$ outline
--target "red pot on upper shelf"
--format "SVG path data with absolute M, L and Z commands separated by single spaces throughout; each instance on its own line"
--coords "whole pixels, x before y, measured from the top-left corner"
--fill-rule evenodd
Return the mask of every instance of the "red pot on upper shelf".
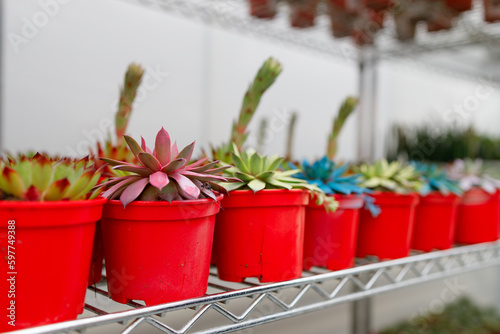
M 472 9 L 472 0 L 446 0 L 445 2 L 448 7 L 454 10 L 461 12 L 467 11 Z
M 255 193 L 251 190 L 233 190 L 222 202 L 222 209 L 217 216 L 216 221 L 214 246 L 217 257 L 217 266 L 219 278 L 226 281 L 241 282 L 248 277 L 256 277 L 262 282 L 275 282 L 288 280 L 301 277 L 302 269 L 305 211 L 306 206 L 309 202 L 309 195 L 308 191 L 296 189 L 289 190 L 275 189 L 265 189 Z
M 490 22 L 496 22 L 500 20 L 500 5 L 497 1 L 493 0 L 484 0 L 484 17 L 485 21 Z
M 420 196 L 419 204 L 416 209 L 416 216 L 413 233 L 412 248 L 414 249 L 428 252 L 435 249 L 443 250 L 451 248 L 453 246 L 455 230 L 457 218 L 458 206 L 460 202 L 460 197 L 454 194 L 444 195 L 436 191 L 430 193 L 425 196 Z
M 143 300 L 148 306 L 202 296 L 206 293 L 208 281 L 215 217 L 220 208 L 220 202 L 224 195 L 219 195 L 216 202 L 210 199 L 188 200 L 167 202 L 163 201 L 133 201 L 125 209 L 119 200 L 109 200 L 103 210 L 102 227 L 108 291 L 112 299 L 121 303 L 126 303 L 132 300 Z
M 249 0 L 250 10 L 250 15 L 258 18 L 262 18 L 267 19 L 272 18 L 276 15 L 277 11 L 277 1 L 275 0 Z
M 496 241 L 499 237 L 500 211 L 500 191 L 490 194 L 480 188 L 473 188 L 464 194 L 458 210 L 458 217 L 455 238 L 455 242 L 463 244 L 471 244 Z
M 377 256 L 380 260 L 401 258 L 409 255 L 412 236 L 413 226 L 415 218 L 415 209 L 419 199 L 419 194 L 413 193 L 404 195 L 391 192 L 376 192 L 370 196 L 375 199 L 374 204 L 380 206 L 381 212 L 377 217 L 373 217 L 368 209 L 361 208 L 356 253 L 356 257 Z
M 312 200 L 306 208 L 304 248 L 304 269 L 308 270 L 313 266 L 325 267 L 330 270 L 339 270 L 352 267 L 354 263 L 359 216 L 359 210 L 363 205 L 363 197 L 359 195 L 337 195 L 332 195 L 339 203 L 338 209 L 334 212 L 327 212 L 323 205 L 318 205 Z
M 290 21 L 292 27 L 301 28 L 306 28 L 314 26 L 314 22 L 317 14 L 317 6 L 320 0 L 294 0 L 290 2 Z
M 4 293 L 0 299 L 4 313 L 15 303 L 14 311 L 15 327 L 8 324 L 8 313 L 4 314 L 4 318 L 0 324 L 0 333 L 35 326 L 76 319 L 77 315 L 83 312 L 96 222 L 101 218 L 102 210 L 105 199 L 44 202 L 0 201 L 0 222 L 1 220 L 0 247 L 3 254 L 3 275 L 0 286 Z M 9 228 L 8 221 L 13 221 L 14 228 Z

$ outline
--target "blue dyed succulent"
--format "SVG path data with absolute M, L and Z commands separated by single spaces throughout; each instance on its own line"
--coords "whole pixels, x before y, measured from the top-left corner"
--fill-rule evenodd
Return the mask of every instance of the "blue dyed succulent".
M 460 196 L 463 192 L 462 188 L 459 185 L 458 181 L 454 180 L 447 176 L 446 171 L 435 164 L 424 163 L 420 162 L 410 162 L 411 165 L 413 165 L 416 171 L 421 174 L 423 185 L 421 189 L 420 188 L 420 193 L 425 196 L 432 191 L 438 191 L 445 195 L 452 193 Z
M 316 161 L 311 165 L 308 161 L 304 160 L 300 168 L 301 172 L 295 175 L 295 177 L 306 180 L 310 183 L 316 185 L 328 195 L 337 194 L 341 194 L 345 195 L 356 194 L 360 195 L 363 194 L 372 193 L 372 190 L 359 186 L 361 181 L 358 174 L 349 174 L 349 164 L 337 165 L 325 156 L 321 159 Z M 380 208 L 374 204 L 374 199 L 369 196 L 364 196 L 365 208 L 369 210 L 373 216 L 377 216 L 380 212 Z M 297 168 L 295 166 L 290 167 Z

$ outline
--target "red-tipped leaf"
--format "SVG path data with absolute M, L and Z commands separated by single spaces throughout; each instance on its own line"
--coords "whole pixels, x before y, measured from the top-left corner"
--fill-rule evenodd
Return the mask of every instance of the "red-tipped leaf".
M 152 154 L 148 153 L 140 153 L 138 156 L 139 161 L 146 167 L 155 172 L 160 170 L 162 169 L 162 165 L 160 163 Z
M 182 158 L 186 160 L 188 163 L 190 160 L 194 149 L 195 141 L 187 146 L 178 154 L 176 158 Z
M 167 165 L 162 168 L 162 172 L 166 173 L 170 173 L 174 172 L 178 169 L 183 167 L 186 163 L 186 160 L 181 158 L 173 160 Z
M 174 179 L 179 187 L 179 191 L 183 197 L 185 197 L 189 199 L 198 199 L 198 198 L 200 194 L 200 189 L 188 178 L 181 174 L 177 173 L 174 173 L 169 176 Z
M 158 133 L 156 137 L 155 144 L 155 155 L 162 166 L 166 165 L 170 162 L 171 158 L 170 145 L 171 147 L 170 138 L 168 133 L 162 126 L 162 128 Z
M 124 207 L 137 198 L 142 192 L 149 182 L 148 179 L 144 178 L 137 181 L 126 187 L 126 188 L 123 192 L 120 197 L 120 200 Z
M 168 175 L 160 171 L 154 173 L 149 176 L 149 183 L 156 188 L 161 191 L 169 182 L 169 178 Z

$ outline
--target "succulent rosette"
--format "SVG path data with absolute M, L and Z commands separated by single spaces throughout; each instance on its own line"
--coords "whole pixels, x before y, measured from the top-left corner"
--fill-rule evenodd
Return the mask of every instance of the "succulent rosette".
M 406 194 L 410 192 L 419 192 L 423 184 L 421 174 L 417 172 L 414 166 L 408 165 L 398 161 L 393 161 L 389 163 L 387 160 L 383 159 L 371 164 L 363 164 L 353 168 L 356 173 L 359 173 L 362 181 L 359 186 L 371 189 L 375 191 L 395 192 L 396 193 Z
M 467 191 L 475 187 L 478 187 L 491 194 L 496 192 L 500 187 L 500 180 L 494 178 L 489 175 L 483 165 L 483 161 L 480 159 L 473 160 L 469 159 L 463 160 L 459 158 L 447 167 L 448 176 L 452 179 L 457 181 L 460 187 L 463 191 Z
M 75 159 L 50 157 L 46 154 L 35 153 L 37 154 L 19 155 L 16 157 L 10 157 L 0 161 L 0 199 L 5 200 L 38 201 L 51 201 L 92 199 L 98 197 L 99 191 L 90 192 L 96 184 L 101 176 L 102 169 L 97 170 L 93 160 L 88 157 L 79 160 Z
M 328 195 L 338 194 L 345 195 L 364 195 L 363 198 L 365 204 L 365 208 L 369 210 L 374 217 L 378 216 L 380 212 L 379 206 L 375 205 L 372 197 L 365 195 L 373 193 L 370 189 L 360 186 L 362 182 L 360 174 L 355 174 L 350 171 L 350 165 L 346 163 L 341 165 L 337 164 L 326 156 L 320 159 L 311 164 L 305 159 L 299 168 L 300 172 L 295 176 L 317 186 Z M 290 167 L 297 168 L 296 166 L 290 164 Z
M 153 152 L 148 148 L 143 138 L 140 146 L 131 136 L 124 136 L 126 143 L 138 162 L 137 164 L 105 158 L 99 158 L 116 170 L 129 173 L 129 175 L 114 177 L 96 187 L 107 189 L 101 196 L 111 199 L 119 199 L 125 207 L 134 200 L 149 201 L 158 201 L 189 200 L 208 198 L 216 200 L 216 195 L 214 191 L 227 194 L 226 189 L 218 183 L 223 182 L 241 182 L 239 179 L 217 175 L 232 166 L 217 167 L 218 161 L 209 162 L 207 157 L 189 164 L 194 148 L 194 142 L 187 146 L 179 152 L 175 142 L 172 146 L 168 132 L 162 128 L 156 136 L 155 146 Z
M 315 185 L 294 176 L 300 172 L 298 169 L 288 170 L 281 170 L 281 166 L 284 160 L 282 157 L 274 156 L 269 157 L 258 154 L 255 150 L 250 149 L 245 151 L 240 151 L 234 143 L 231 158 L 231 162 L 234 166 L 224 171 L 224 175 L 240 179 L 242 183 L 225 184 L 228 190 L 250 190 L 257 192 L 266 189 L 302 189 L 309 190 L 312 196 L 315 196 L 317 205 L 324 204 L 327 210 L 335 211 L 338 206 L 338 202 L 331 197 L 327 197 L 323 191 Z
M 452 193 L 460 196 L 463 192 L 462 188 L 459 185 L 458 181 L 454 180 L 447 176 L 446 171 L 442 168 L 441 168 L 436 164 L 432 164 L 412 161 L 410 164 L 415 167 L 416 171 L 422 175 L 423 185 L 419 192 L 424 196 L 428 194 L 432 191 L 437 191 L 445 195 Z

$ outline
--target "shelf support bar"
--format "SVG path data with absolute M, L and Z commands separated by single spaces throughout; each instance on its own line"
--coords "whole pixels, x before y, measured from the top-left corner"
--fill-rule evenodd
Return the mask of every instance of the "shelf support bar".
M 357 155 L 358 161 L 364 161 L 369 162 L 381 157 L 382 151 L 380 147 L 382 136 L 376 136 L 377 130 L 376 96 L 377 94 L 377 71 L 378 59 L 374 48 L 364 48 L 360 50 L 359 69 L 359 99 L 358 118 Z

